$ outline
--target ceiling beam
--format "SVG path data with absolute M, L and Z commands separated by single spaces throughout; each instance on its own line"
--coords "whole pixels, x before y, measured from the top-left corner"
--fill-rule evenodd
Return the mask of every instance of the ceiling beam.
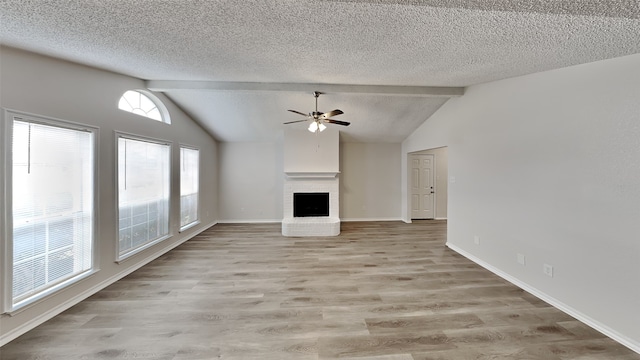
M 435 97 L 456 97 L 464 95 L 464 87 L 403 86 L 381 85 L 324 84 L 292 83 L 235 82 L 201 81 L 161 80 L 151 80 L 146 82 L 147 88 L 152 91 L 163 92 L 175 90 L 200 90 L 223 91 L 275 91 L 298 92 L 311 92 L 318 91 L 324 93 L 351 93 L 396 96 Z

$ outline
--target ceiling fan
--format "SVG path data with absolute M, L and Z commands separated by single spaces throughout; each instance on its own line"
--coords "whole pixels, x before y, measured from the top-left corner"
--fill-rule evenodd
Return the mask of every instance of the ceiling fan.
M 341 110 L 337 109 L 331 111 L 327 113 L 323 113 L 318 111 L 318 98 L 321 92 L 315 91 L 313 94 L 315 98 L 315 111 L 308 114 L 303 113 L 295 110 L 287 110 L 289 111 L 306 117 L 306 119 L 287 122 L 283 124 L 289 124 L 307 121 L 310 120 L 311 122 L 308 128 L 309 132 L 320 132 L 326 129 L 324 123 L 328 123 L 346 126 L 351 124 L 348 122 L 331 119 L 330 118 L 344 113 Z

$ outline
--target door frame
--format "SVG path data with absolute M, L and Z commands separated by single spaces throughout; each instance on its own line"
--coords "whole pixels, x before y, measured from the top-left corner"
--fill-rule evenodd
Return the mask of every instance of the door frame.
M 436 211 L 436 192 L 437 188 L 436 181 L 437 176 L 436 173 L 437 169 L 436 162 L 436 157 L 434 153 L 419 152 L 409 153 L 409 189 L 410 209 L 409 218 L 411 219 L 420 220 L 435 219 Z M 431 185 L 431 209 L 432 217 L 419 218 L 413 218 L 414 199 L 413 189 L 415 185 L 421 187 L 422 181 L 419 180 L 421 184 L 414 184 L 413 167 L 412 162 L 417 159 L 420 161 L 420 169 L 423 169 L 422 159 L 423 156 L 431 159 L 431 173 L 430 171 L 431 178 L 429 181 Z M 418 207 L 422 210 L 422 198 L 418 199 L 420 203 Z M 419 174 L 419 179 L 422 179 L 423 174 Z
M 412 202 L 411 186 L 412 182 L 411 175 L 411 157 L 415 154 L 434 154 L 434 191 L 436 192 L 434 202 L 434 219 L 437 220 L 447 219 L 448 216 L 443 217 L 438 215 L 438 195 L 441 189 L 438 185 L 438 181 L 444 181 L 444 195 L 446 204 L 448 205 L 448 166 L 449 168 L 448 153 L 446 156 L 446 170 L 444 174 L 439 174 L 445 177 L 445 179 L 438 179 L 439 161 L 436 150 L 446 148 L 448 152 L 447 146 L 433 148 L 420 150 L 411 152 L 407 152 L 405 160 L 406 168 L 406 207 L 406 218 L 405 222 L 410 223 L 412 222 L 411 216 Z M 448 213 L 448 206 L 445 205 L 447 211 Z

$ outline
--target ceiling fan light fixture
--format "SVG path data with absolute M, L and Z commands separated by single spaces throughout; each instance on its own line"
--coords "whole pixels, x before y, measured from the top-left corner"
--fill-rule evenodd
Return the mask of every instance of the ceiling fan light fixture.
M 308 131 L 315 133 L 324 131 L 327 127 L 324 123 L 328 123 L 345 126 L 347 126 L 351 123 L 344 121 L 340 121 L 332 119 L 330 117 L 343 114 L 343 111 L 336 109 L 326 113 L 320 112 L 318 110 L 318 98 L 321 93 L 316 91 L 313 94 L 315 98 L 315 111 L 306 114 L 299 111 L 293 110 L 287 110 L 289 111 L 303 116 L 307 118 L 306 120 L 298 120 L 286 122 L 283 124 L 290 124 L 302 122 L 309 120 L 311 121 L 308 128 Z
M 312 122 L 311 123 L 308 128 L 308 131 L 314 133 L 319 131 L 320 132 L 324 131 L 327 127 L 322 123 L 316 120 Z

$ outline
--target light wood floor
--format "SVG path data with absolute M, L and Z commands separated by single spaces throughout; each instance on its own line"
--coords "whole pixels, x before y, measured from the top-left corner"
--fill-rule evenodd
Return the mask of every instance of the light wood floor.
M 171 252 L 0 349 L 2 359 L 157 359 L 176 360 L 199 359 L 373 359 L 377 360 L 494 359 L 594 359 L 639 360 L 640 356 L 469 261 L 445 247 L 446 221 L 419 221 L 411 224 L 397 222 L 343 223 L 341 236 L 322 238 L 287 238 L 280 236 L 280 224 L 254 225 L 217 225 Z

